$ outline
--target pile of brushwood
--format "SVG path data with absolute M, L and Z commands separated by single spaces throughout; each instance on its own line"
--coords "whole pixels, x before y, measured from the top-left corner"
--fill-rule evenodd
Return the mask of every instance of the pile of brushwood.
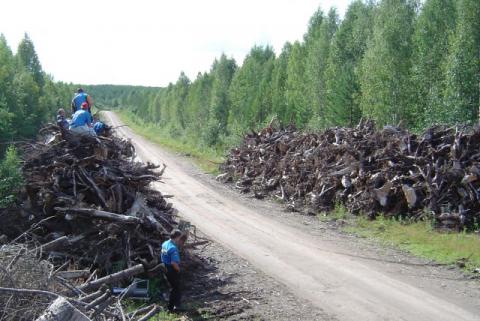
M 132 313 L 124 313 L 118 297 L 112 295 L 111 286 L 128 284 L 135 275 L 147 275 L 159 271 L 158 258 L 160 245 L 176 225 L 174 209 L 163 194 L 150 188 L 150 183 L 160 180 L 165 167 L 160 170 L 157 166 L 135 162 L 134 149 L 131 143 L 116 137 L 77 137 L 54 126 L 43 129 L 40 141 L 25 146 L 23 152 L 24 189 L 19 193 L 16 205 L 0 210 L 0 240 L 3 244 L 0 248 L 0 293 L 0 320 L 146 320 L 160 309 L 156 304 Z
M 329 212 L 338 204 L 344 205 L 351 213 L 367 215 L 372 218 L 381 213 L 385 215 L 413 219 L 433 219 L 439 227 L 450 229 L 474 229 L 480 222 L 480 128 L 435 126 L 418 135 L 397 127 L 389 126 L 377 131 L 374 122 L 362 120 L 356 128 L 333 128 L 317 133 L 303 133 L 292 127 L 275 129 L 270 126 L 259 132 L 246 135 L 240 147 L 231 150 L 227 160 L 221 167 L 224 173 L 217 178 L 224 181 L 234 181 L 236 188 L 246 193 L 251 193 L 258 198 L 272 196 L 284 201 L 289 209 L 311 213 Z

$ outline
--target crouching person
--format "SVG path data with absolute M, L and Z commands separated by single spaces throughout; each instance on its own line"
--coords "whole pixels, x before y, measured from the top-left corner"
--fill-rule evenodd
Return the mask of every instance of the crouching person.
M 65 110 L 62 108 L 60 108 L 57 113 L 57 124 L 60 128 L 64 130 L 68 130 L 69 128 L 69 123 L 65 116 Z
M 166 268 L 166 276 L 171 288 L 169 299 L 168 308 L 169 312 L 179 311 L 180 307 L 182 294 L 181 285 L 181 279 L 180 256 L 179 248 L 183 245 L 185 238 L 180 230 L 175 229 L 170 234 L 170 239 L 166 241 L 162 244 L 161 255 L 161 260 Z
M 69 130 L 73 133 L 77 134 L 82 135 L 96 136 L 94 129 L 92 127 L 92 117 L 88 110 L 88 105 L 86 102 L 81 105 L 81 109 L 80 109 L 73 114 L 72 119 L 70 123 Z

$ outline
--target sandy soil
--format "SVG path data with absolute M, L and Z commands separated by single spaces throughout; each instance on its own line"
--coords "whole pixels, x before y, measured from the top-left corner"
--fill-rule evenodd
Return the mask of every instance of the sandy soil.
M 268 320 L 472 320 L 480 320 L 480 282 L 465 276 L 458 270 L 434 265 L 396 250 L 376 246 L 368 241 L 341 233 L 311 217 L 302 217 L 284 212 L 278 204 L 258 201 L 239 195 L 196 169 L 181 157 L 171 154 L 134 133 L 127 127 L 118 128 L 118 133 L 132 139 L 140 159 L 168 165 L 164 178 L 165 184 L 159 184 L 158 188 L 163 192 L 174 195 L 173 203 L 183 218 L 191 222 L 217 243 L 218 250 L 205 253 L 204 258 L 216 261 L 218 271 L 239 275 L 237 284 L 244 285 L 249 297 L 238 298 L 247 304 L 233 315 L 257 318 Z M 115 126 L 122 124 L 114 113 L 105 112 L 106 119 Z M 255 285 L 264 292 L 258 292 L 259 300 L 254 300 Z M 276 292 L 282 300 L 275 301 Z

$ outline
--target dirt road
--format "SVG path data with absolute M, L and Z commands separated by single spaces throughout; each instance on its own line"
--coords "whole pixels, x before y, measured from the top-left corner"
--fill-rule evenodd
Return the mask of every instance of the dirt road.
M 298 297 L 309 301 L 335 319 L 342 320 L 420 320 L 424 321 L 455 320 L 480 320 L 480 307 L 471 300 L 462 300 L 462 296 L 451 290 L 438 292 L 438 288 L 414 278 L 408 281 L 391 273 L 386 273 L 382 265 L 341 253 L 346 249 L 312 234 L 304 233 L 295 226 L 288 225 L 267 215 L 259 213 L 251 207 L 232 197 L 219 192 L 184 170 L 175 157 L 131 131 L 127 126 L 117 129 L 120 134 L 132 139 L 140 158 L 144 161 L 167 164 L 168 168 L 164 176 L 166 184 L 160 186 L 162 192 L 174 195 L 173 203 L 182 217 L 191 222 L 217 242 L 227 247 L 267 274 L 289 287 Z M 122 124 L 113 112 L 104 112 L 108 122 L 116 126 Z

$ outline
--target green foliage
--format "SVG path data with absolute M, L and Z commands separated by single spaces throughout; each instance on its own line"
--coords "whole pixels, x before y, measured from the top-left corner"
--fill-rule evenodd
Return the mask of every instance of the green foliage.
M 218 164 L 223 161 L 223 151 L 228 146 L 211 147 L 204 143 L 199 143 L 196 141 L 192 140 L 192 136 L 184 132 L 168 127 L 160 127 L 153 124 L 140 118 L 131 112 L 124 110 L 120 110 L 119 113 L 121 120 L 130 127 L 137 133 L 175 152 L 190 155 L 200 168 L 206 172 L 216 174 L 218 171 Z M 232 147 L 238 143 L 238 141 L 232 141 L 228 147 Z
M 287 66 L 287 73 L 285 97 L 287 105 L 285 118 L 289 121 L 301 125 L 306 123 L 312 115 L 312 110 L 307 99 L 307 88 L 304 77 L 305 73 L 305 46 L 299 42 L 295 42 L 292 47 Z
M 326 126 L 353 126 L 358 122 L 362 115 L 360 105 L 361 91 L 360 86 L 361 64 L 367 45 L 367 40 L 371 37 L 372 31 L 373 5 L 364 4 L 362 1 L 357 0 L 350 5 L 341 24 L 336 32 L 332 41 L 326 74 L 326 103 L 324 117 L 324 122 Z
M 9 205 L 14 202 L 16 193 L 20 187 L 23 181 L 21 172 L 20 167 L 20 161 L 15 147 L 12 146 L 7 149 L 4 158 L 0 163 L 0 208 L 5 207 Z
M 448 112 L 443 97 L 445 89 L 445 75 L 444 70 L 449 48 L 449 39 L 454 31 L 456 18 L 456 9 L 454 0 L 428 0 L 425 3 L 417 21 L 413 40 L 415 45 L 414 54 L 415 61 L 412 73 L 412 78 L 416 92 L 414 105 L 416 114 L 418 121 L 423 120 L 423 122 L 415 124 L 420 127 L 424 127 L 436 122 L 446 122 Z
M 361 86 L 362 92 L 361 104 L 364 115 L 374 119 L 380 124 L 396 124 L 401 121 L 408 125 L 413 123 L 411 106 L 412 100 L 412 87 L 410 75 L 412 60 L 412 38 L 415 13 L 415 3 L 410 0 L 383 0 L 379 5 L 374 20 L 373 35 L 367 46 L 362 66 Z
M 218 61 L 215 61 L 212 68 L 213 79 L 210 109 L 210 120 L 208 123 L 207 130 L 213 129 L 212 132 L 216 134 L 211 139 L 211 145 L 212 145 L 218 142 L 218 136 L 223 133 L 226 133 L 231 104 L 231 98 L 229 95 L 229 88 L 237 67 L 236 63 L 234 59 L 229 59 L 223 54 Z
M 282 123 L 288 123 L 290 120 L 287 115 L 288 105 L 286 96 L 287 69 L 292 47 L 291 43 L 286 43 L 283 48 L 281 53 L 274 63 L 274 68 L 272 72 L 271 86 L 272 94 L 272 104 L 271 108 L 273 113 L 277 116 Z
M 396 219 L 386 218 L 380 215 L 376 220 L 372 221 L 364 217 L 357 218 L 356 223 L 347 227 L 346 230 L 365 237 L 376 239 L 389 246 L 393 245 L 410 252 L 415 255 L 441 263 L 448 264 L 453 264 L 466 259 L 465 265 L 467 270 L 472 270 L 480 266 L 480 239 L 477 234 L 463 232 L 459 233 L 448 233 L 439 231 L 433 228 L 430 222 L 407 222 Z
M 332 39 L 338 26 L 338 16 L 335 10 L 333 9 L 329 12 L 328 17 L 324 17 L 317 30 L 312 30 L 312 35 L 307 38 L 311 40 L 306 43 L 306 48 L 305 75 L 306 81 L 304 81 L 307 98 L 308 107 L 312 111 L 308 114 L 318 115 L 321 122 L 325 119 L 326 97 L 326 73 L 331 44 Z
M 400 123 L 415 130 L 429 126 L 435 122 L 476 122 L 479 105 L 480 76 L 479 47 L 479 2 L 474 0 L 353 0 L 341 22 L 335 10 L 325 12 L 319 9 L 312 15 L 302 41 L 286 44 L 277 56 L 270 46 L 253 46 L 240 66 L 224 54 L 214 61 L 210 69 L 191 80 L 182 72 L 176 81 L 163 88 L 107 85 L 84 86 L 99 106 L 125 108 L 151 127 L 159 127 L 163 135 L 180 140 L 188 140 L 197 147 L 214 148 L 230 146 L 248 131 L 255 130 L 267 123 L 274 117 L 284 126 L 294 122 L 297 127 L 315 130 L 331 126 L 353 126 L 363 117 L 373 118 L 380 125 Z M 0 68 L 0 100 L 1 130 L 10 133 L 18 128 L 27 133 L 38 120 L 28 113 L 32 105 L 38 108 L 56 103 L 45 94 L 49 87 L 58 88 L 58 83 L 51 87 L 47 76 L 43 87 L 36 79 L 37 61 L 28 49 L 30 43 L 27 38 L 23 56 L 30 56 L 22 64 L 30 67 L 17 71 L 12 63 Z M 17 61 L 10 51 L 0 39 L 0 61 Z M 14 87 L 32 95 L 10 95 Z M 23 118 L 23 126 L 12 126 Z M 14 109 L 9 108 L 12 101 L 19 106 Z M 4 83 L 7 95 L 2 93 Z
M 34 47 L 33 43 L 26 33 L 23 38 L 18 47 L 16 56 L 18 63 L 19 68 L 25 69 L 29 73 L 31 74 L 35 82 L 39 87 L 43 87 L 44 83 L 44 73 Z
M 61 83 L 54 82 L 52 78 L 43 72 L 32 42 L 27 34 L 20 43 L 16 54 L 14 55 L 8 45 L 4 36 L 0 34 L 0 142 L 6 142 L 21 138 L 32 138 L 43 124 L 54 119 L 56 109 L 69 104 L 72 91 L 71 86 Z
M 265 117 L 269 112 L 271 107 L 271 88 L 270 83 L 275 59 L 275 55 L 271 47 L 260 47 L 254 46 L 246 58 L 242 66 L 235 74 L 230 85 L 229 92 L 231 103 L 231 110 L 229 114 L 229 123 L 243 125 L 250 127 L 254 127 L 259 123 L 263 121 Z
M 451 46 L 446 68 L 446 81 L 447 83 L 445 93 L 446 103 L 448 110 L 446 117 L 448 122 L 467 122 L 472 123 L 478 121 L 478 113 L 480 106 L 480 3 L 478 0 L 462 0 L 458 2 L 458 22 Z

